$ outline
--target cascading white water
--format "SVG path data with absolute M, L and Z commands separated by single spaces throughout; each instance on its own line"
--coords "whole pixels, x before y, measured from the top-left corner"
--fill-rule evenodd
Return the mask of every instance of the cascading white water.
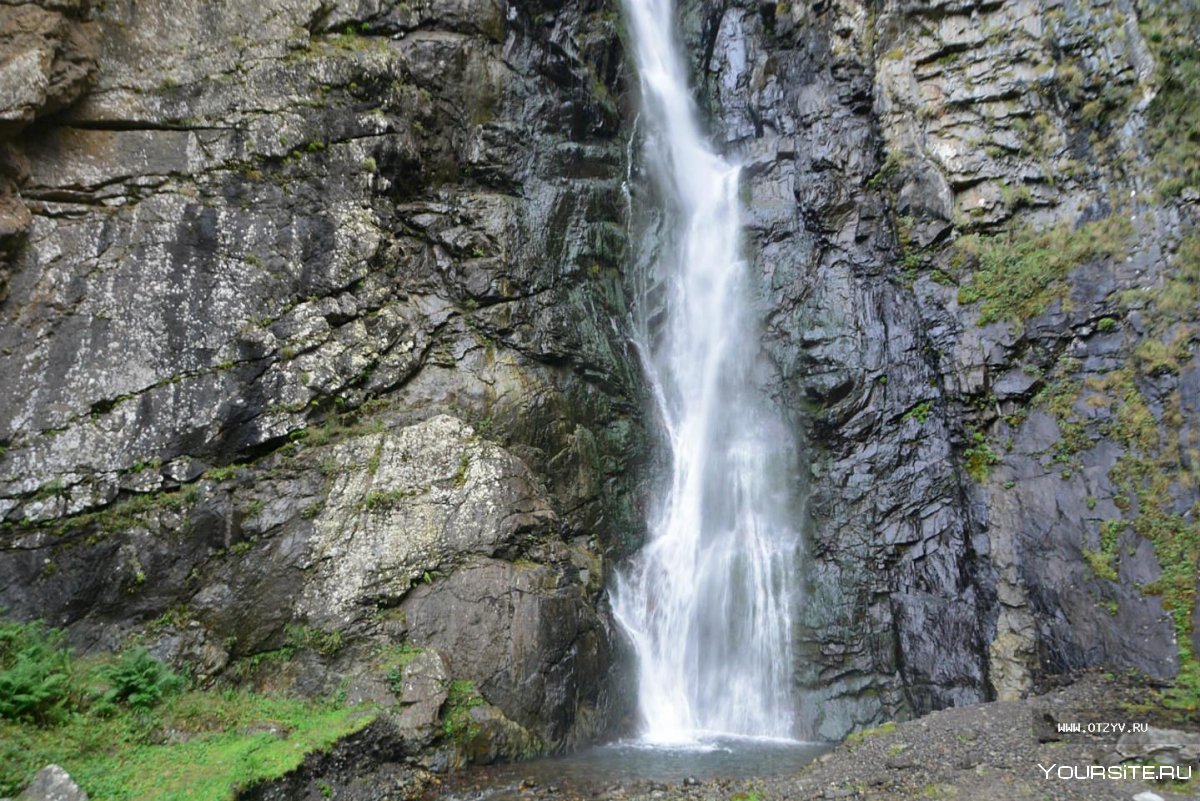
M 794 713 L 790 687 L 792 660 L 791 638 L 800 544 L 789 491 L 794 474 L 791 438 L 756 390 L 751 373 L 759 351 L 741 245 L 739 170 L 712 151 L 701 131 L 674 29 L 673 0 L 623 0 L 641 82 L 646 157 L 665 203 L 656 274 L 668 285 L 662 329 L 650 335 L 643 310 L 641 352 L 670 450 L 671 475 L 667 491 L 649 519 L 650 538 L 629 569 L 618 576 L 613 596 L 615 616 L 631 638 L 638 656 L 639 700 L 644 740 L 685 744 L 712 734 L 789 738 L 794 735 Z

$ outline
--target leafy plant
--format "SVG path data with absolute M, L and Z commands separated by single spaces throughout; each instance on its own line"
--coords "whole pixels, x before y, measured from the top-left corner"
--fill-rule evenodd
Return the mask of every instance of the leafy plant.
M 989 475 L 991 466 L 1000 462 L 999 458 L 982 432 L 973 432 L 971 439 L 972 444 L 964 451 L 966 471 L 975 481 L 982 483 Z
M 442 732 L 447 739 L 464 744 L 474 738 L 479 732 L 479 725 L 473 721 L 469 710 L 486 703 L 473 682 L 468 680 L 455 680 L 451 682 L 447 699 L 444 703 L 442 713 Z
M 404 669 L 419 655 L 423 653 L 423 649 L 406 642 L 400 645 L 396 650 L 397 663 L 387 672 L 385 679 L 392 692 L 398 697 L 403 693 L 404 685 Z
M 64 644 L 64 636 L 61 631 L 45 627 L 41 622 L 24 623 L 0 622 L 0 718 L 48 725 L 59 721 L 65 716 L 69 702 L 70 680 L 70 653 Z
M 932 409 L 932 401 L 923 401 L 910 409 L 902 416 L 902 420 L 914 420 L 921 424 L 925 423 Z
M 344 644 L 341 631 L 337 630 L 327 631 L 312 627 L 300 625 L 288 625 L 285 630 L 288 645 L 293 648 L 305 648 L 316 652 L 324 656 L 332 656 L 341 650 Z
M 102 667 L 98 671 L 99 677 L 109 685 L 101 698 L 101 703 L 107 705 L 124 704 L 133 709 L 148 710 L 154 707 L 167 695 L 181 688 L 184 684 L 183 678 L 153 656 L 141 646 L 123 652 L 116 662 Z

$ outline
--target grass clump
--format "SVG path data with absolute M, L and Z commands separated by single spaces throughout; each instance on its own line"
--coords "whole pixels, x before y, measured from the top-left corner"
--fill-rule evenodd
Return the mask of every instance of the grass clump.
M 1118 544 L 1121 531 L 1128 527 L 1124 521 L 1116 520 L 1108 520 L 1101 524 L 1099 534 L 1100 546 L 1099 550 L 1084 549 L 1083 554 L 1085 560 L 1097 578 L 1113 581 L 1118 581 L 1116 562 L 1119 556 L 1118 551 Z
M 1191 650 L 1190 645 L 1181 646 L 1181 668 L 1172 686 L 1161 692 L 1159 698 L 1165 708 L 1193 718 L 1200 710 L 1200 666 Z
M 393 693 L 399 698 L 403 693 L 404 687 L 404 669 L 423 653 L 424 649 L 406 642 L 400 645 L 395 652 L 395 663 L 386 675 L 386 681 Z
M 368 492 L 361 502 L 361 508 L 368 511 L 372 511 L 390 508 L 400 505 L 406 499 L 416 494 L 414 490 L 401 488 L 390 490 L 375 490 Z
M 1156 295 L 1153 299 L 1158 315 L 1166 321 L 1193 321 L 1197 306 L 1200 305 L 1200 233 L 1194 232 L 1182 240 L 1174 259 L 1173 270 L 1168 274 L 1166 284 L 1156 291 Z
M 294 650 L 305 649 L 315 652 L 323 656 L 333 656 L 343 648 L 344 643 L 341 631 L 337 630 L 328 631 L 313 627 L 293 624 L 286 627 L 285 632 L 287 647 Z
M 857 745 L 869 738 L 894 732 L 897 724 L 893 721 L 888 721 L 878 726 L 860 730 L 852 733 L 848 735 L 845 741 L 848 745 Z
M 1102 552 L 1088 549 L 1084 549 L 1082 553 L 1085 560 L 1097 578 L 1112 581 L 1118 581 L 1118 575 L 1114 566 L 1111 556 Z
M 1095 259 L 1115 257 L 1122 252 L 1132 228 L 1126 218 L 1113 216 L 1074 228 L 1066 224 L 1042 231 L 1024 227 L 993 236 L 969 235 L 958 239 L 955 261 L 963 270 L 970 263 L 974 268 L 959 288 L 958 301 L 965 304 L 980 303 L 980 325 L 1005 319 L 1020 323 L 1044 311 L 1053 302 L 1066 294 L 1066 276 L 1075 268 Z

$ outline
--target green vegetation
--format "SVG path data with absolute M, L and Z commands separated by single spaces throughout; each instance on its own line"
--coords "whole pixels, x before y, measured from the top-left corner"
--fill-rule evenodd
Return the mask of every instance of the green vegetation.
M 46 724 L 57 722 L 65 717 L 69 698 L 71 666 L 69 651 L 64 647 L 62 633 L 44 628 L 41 623 L 21 624 L 0 622 L 0 719 Z
M 1200 233 L 1193 232 L 1182 240 L 1174 259 L 1173 268 L 1168 274 L 1165 285 L 1157 290 L 1151 298 L 1159 322 L 1192 321 L 1200 301 Z
M 423 653 L 423 649 L 406 642 L 396 648 L 394 656 L 395 662 L 386 675 L 386 680 L 392 692 L 399 697 L 403 692 L 403 671 L 419 655 Z
M 986 481 L 992 466 L 1000 462 L 999 458 L 982 432 L 973 432 L 971 436 L 971 445 L 964 450 L 965 467 L 967 472 L 974 481 L 981 483 Z
M 867 182 L 866 187 L 873 191 L 879 190 L 887 187 L 898 174 L 905 163 L 905 157 L 896 152 L 890 152 L 882 166 Z
M 962 303 L 980 303 L 980 324 L 1001 320 L 1009 320 L 1020 323 L 1042 312 L 1055 300 L 1066 296 L 1066 276 L 1075 268 L 1095 259 L 1116 257 L 1123 252 L 1125 241 L 1131 231 L 1130 223 L 1123 217 L 1113 216 L 1074 228 L 1065 224 L 1039 232 L 1027 226 L 994 236 L 972 235 L 961 237 L 956 244 L 955 262 L 960 271 L 968 272 L 968 265 L 975 265 L 959 288 L 958 300 Z
M 1156 338 L 1148 338 L 1139 343 L 1134 354 L 1134 360 L 1141 374 L 1152 375 L 1168 373 L 1177 374 L 1180 367 L 1179 356 L 1183 355 L 1185 359 L 1191 356 L 1185 348 L 1181 355 L 1177 350 L 1173 351 L 1167 344 Z
M 1195 604 L 1195 578 L 1200 565 L 1200 507 L 1180 513 L 1172 489 L 1180 482 L 1200 481 L 1200 469 L 1194 456 L 1181 453 L 1182 415 L 1178 391 L 1164 402 L 1161 422 L 1156 419 L 1138 386 L 1139 373 L 1144 376 L 1154 365 L 1135 354 L 1133 364 L 1100 378 L 1089 379 L 1086 385 L 1097 393 L 1089 398 L 1090 405 L 1109 407 L 1110 416 L 1100 429 L 1127 449 L 1108 474 L 1116 491 L 1112 500 L 1119 510 L 1131 512 L 1127 519 L 1105 521 L 1100 528 L 1100 551 L 1084 554 L 1097 577 L 1116 581 L 1119 534 L 1127 527 L 1152 542 L 1162 573 L 1144 591 L 1158 596 L 1173 619 L 1178 639 L 1181 669 L 1174 686 L 1160 695 L 1165 706 L 1191 714 L 1200 712 L 1200 671 L 1191 648 L 1192 614 Z
M 1181 654 L 1181 669 L 1175 680 L 1173 686 L 1160 693 L 1160 700 L 1166 708 L 1183 713 L 1189 716 L 1193 716 L 1200 711 L 1200 664 L 1188 648 L 1181 646 L 1181 651 L 1186 649 L 1186 653 Z
M 374 490 L 369 492 L 362 501 L 360 505 L 363 510 L 372 511 L 391 508 L 399 504 L 405 499 L 416 495 L 414 490 L 400 488 L 391 490 Z
M 1085 560 L 1097 578 L 1113 581 L 1118 581 L 1118 575 L 1112 563 L 1111 557 L 1099 551 L 1084 549 L 1082 553 Z
M 468 472 L 470 467 L 471 457 L 469 451 L 465 451 L 460 455 L 460 460 L 453 479 L 454 486 L 459 489 L 465 485 Z
M 150 710 L 167 696 L 184 686 L 183 679 L 154 657 L 142 646 L 124 651 L 113 663 L 102 665 L 95 674 L 109 686 L 100 698 L 99 705 L 104 710 L 110 710 L 118 704 L 124 704 L 134 709 Z
M 202 475 L 206 479 L 221 482 L 229 480 L 235 477 L 240 470 L 244 469 L 245 465 L 237 464 L 231 464 L 224 466 L 211 468 Z
M 910 409 L 902 416 L 902 420 L 915 420 L 921 424 L 925 423 L 932 409 L 932 401 L 923 401 Z
M 845 740 L 846 744 L 853 746 L 861 743 L 868 738 L 891 733 L 895 731 L 896 725 L 895 721 L 887 721 L 879 726 L 864 729 L 851 733 Z
M 1200 187 L 1200 50 L 1195 46 L 1200 37 L 1200 17 L 1191 3 L 1153 3 L 1139 9 L 1142 32 L 1157 58 L 1157 91 L 1148 109 L 1149 126 L 1147 133 L 1154 156 L 1151 169 L 1159 182 L 1159 193 L 1171 197 L 1186 187 Z
M 35 528 L 47 532 L 53 537 L 59 537 L 93 527 L 101 533 L 107 534 L 146 525 L 149 515 L 164 511 L 180 511 L 194 502 L 199 492 L 195 486 L 187 486 L 180 489 L 138 494 L 99 510 L 31 526 L 28 522 L 20 524 L 23 529 Z M 6 523 L 0 526 L 0 531 L 17 529 L 16 524 Z
M 1012 212 L 1033 205 L 1033 199 L 1032 192 L 1027 186 L 1023 185 L 1012 187 L 1006 184 L 1001 187 L 1001 200 L 1006 210 Z
M 442 710 L 442 733 L 448 739 L 460 744 L 466 744 L 479 734 L 479 726 L 471 718 L 470 709 L 486 703 L 473 682 L 468 680 L 453 680 L 450 685 L 449 693 Z
M 1124 521 L 1114 520 L 1108 520 L 1101 523 L 1099 536 L 1100 542 L 1100 549 L 1095 551 L 1085 549 L 1083 553 L 1085 559 L 1097 577 L 1115 582 L 1119 579 L 1115 564 L 1119 557 L 1118 546 L 1120 533 L 1128 526 Z
M 0 795 L 16 795 L 45 764 L 60 763 L 92 798 L 108 801 L 228 801 L 238 790 L 281 776 L 299 765 L 307 753 L 325 748 L 369 723 L 373 715 L 328 704 L 231 690 L 219 693 L 185 689 L 183 679 L 139 647 L 103 659 L 73 660 L 61 633 L 37 623 L 0 622 Z
M 329 631 L 302 625 L 289 625 L 284 629 L 288 646 L 294 649 L 308 649 L 324 656 L 332 656 L 341 650 L 344 645 L 341 632 L 337 630 Z

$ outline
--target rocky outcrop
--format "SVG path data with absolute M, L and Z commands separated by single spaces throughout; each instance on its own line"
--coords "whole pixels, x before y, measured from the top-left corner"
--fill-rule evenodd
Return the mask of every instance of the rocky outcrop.
M 12 260 L 24 240 L 32 221 L 32 215 L 21 199 L 18 187 L 27 177 L 28 166 L 21 157 L 20 150 L 8 147 L 6 141 L 36 119 L 50 115 L 69 106 L 85 91 L 96 70 L 95 48 L 96 27 L 85 20 L 86 5 L 83 0 L 68 0 L 38 4 L 7 1 L 0 4 L 0 302 L 6 295 Z
M 607 564 L 639 541 L 635 469 L 643 450 L 636 373 L 617 322 L 625 315 L 619 268 L 625 248 L 624 152 L 614 100 L 621 62 L 612 14 L 598 7 L 514 7 L 490 3 L 230 2 L 6 5 L 0 87 L 12 180 L 14 246 L 0 341 L 0 394 L 0 608 L 67 627 L 81 647 L 110 647 L 132 633 L 209 680 L 244 680 L 316 694 L 334 692 L 348 679 L 361 697 L 398 703 L 387 679 L 395 648 L 434 652 L 445 663 L 445 683 L 470 682 L 519 753 L 564 747 L 614 720 L 611 625 L 600 593 Z M 435 736 L 441 701 L 404 702 Z M 450 635 L 429 622 L 451 608 L 459 617 Z

